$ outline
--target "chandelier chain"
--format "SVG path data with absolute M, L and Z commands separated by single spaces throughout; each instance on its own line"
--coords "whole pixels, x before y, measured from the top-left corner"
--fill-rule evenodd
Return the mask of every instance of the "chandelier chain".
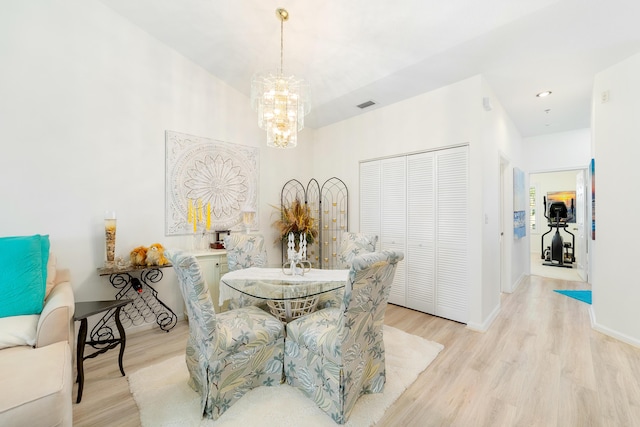
M 283 75 L 283 32 L 284 20 L 281 20 L 281 46 L 280 65 L 280 74 Z

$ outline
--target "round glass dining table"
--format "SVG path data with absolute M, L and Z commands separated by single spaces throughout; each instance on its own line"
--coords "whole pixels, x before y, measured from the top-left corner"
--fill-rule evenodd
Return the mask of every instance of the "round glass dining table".
M 265 300 L 274 315 L 287 322 L 302 315 L 307 314 L 315 309 L 320 295 L 343 288 L 346 284 L 349 270 L 308 269 L 303 275 L 296 275 L 286 274 L 284 268 L 269 268 L 251 267 L 226 273 L 220 279 L 220 305 L 223 306 L 224 302 L 237 296 L 234 291 L 256 298 Z

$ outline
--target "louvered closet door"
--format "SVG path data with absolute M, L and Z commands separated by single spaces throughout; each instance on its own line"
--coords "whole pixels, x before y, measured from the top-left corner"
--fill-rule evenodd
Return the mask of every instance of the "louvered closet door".
M 360 232 L 380 236 L 380 200 L 381 188 L 380 184 L 381 170 L 381 165 L 380 161 L 365 162 L 360 164 Z M 379 245 L 375 248 L 379 250 Z
M 406 156 L 381 160 L 381 189 L 380 250 L 395 250 L 405 252 L 406 236 Z M 389 297 L 389 302 L 400 305 L 406 306 L 406 262 L 400 262 L 397 266 Z
M 468 300 L 469 296 L 468 281 L 468 152 L 468 147 L 461 147 L 436 152 L 436 169 L 437 173 L 436 206 L 437 211 L 436 240 L 437 253 L 436 260 L 436 284 L 435 314 L 439 316 L 465 323 L 468 321 Z
M 407 273 L 407 307 L 435 315 L 435 156 L 433 152 L 411 155 L 407 157 L 407 248 L 405 262 Z

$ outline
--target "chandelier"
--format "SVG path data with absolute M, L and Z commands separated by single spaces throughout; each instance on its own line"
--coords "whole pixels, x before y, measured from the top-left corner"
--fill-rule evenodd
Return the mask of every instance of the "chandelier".
M 297 133 L 304 128 L 304 115 L 309 113 L 310 107 L 308 96 L 308 86 L 304 81 L 293 76 L 285 76 L 283 72 L 283 23 L 289 19 L 289 14 L 284 8 L 277 8 L 276 15 L 281 22 L 280 59 L 280 68 L 278 72 L 259 73 L 253 77 L 251 88 L 251 100 L 252 108 L 258 112 L 258 126 L 267 132 L 267 146 L 278 148 L 294 148 L 297 144 Z

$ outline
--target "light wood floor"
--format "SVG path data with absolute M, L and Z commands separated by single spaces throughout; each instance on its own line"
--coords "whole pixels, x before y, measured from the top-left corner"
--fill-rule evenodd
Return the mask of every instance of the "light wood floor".
M 589 426 L 640 426 L 640 350 L 591 330 L 588 311 L 589 305 L 556 293 L 552 289 L 575 289 L 584 284 L 531 276 L 512 294 L 503 296 L 500 314 L 487 333 L 473 332 L 461 324 L 391 305 L 387 309 L 386 324 L 443 344 L 445 348 L 436 359 L 389 409 L 377 426 L 542 426 L 546 427 Z M 74 405 L 74 426 L 139 426 L 137 407 L 129 391 L 126 377 L 121 377 L 117 365 L 117 351 L 112 351 L 85 362 L 85 388 L 82 402 Z M 157 329 L 137 333 L 128 337 L 124 363 L 126 372 L 130 373 L 169 357 L 183 353 L 188 333 L 187 325 L 183 320 L 168 334 Z

